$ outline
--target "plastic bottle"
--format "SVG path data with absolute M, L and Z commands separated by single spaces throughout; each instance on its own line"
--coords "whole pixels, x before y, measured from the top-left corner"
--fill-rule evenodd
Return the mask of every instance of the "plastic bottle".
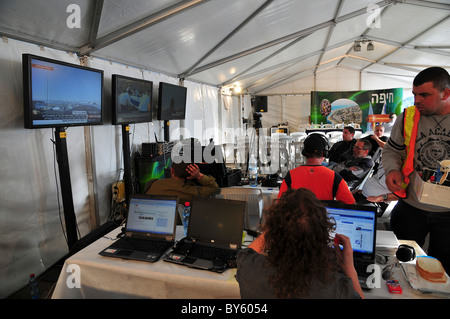
M 29 284 L 30 288 L 30 294 L 32 299 L 39 299 L 39 289 L 37 281 L 36 282 L 35 274 L 30 274 Z
M 439 166 L 435 175 L 435 180 L 438 184 L 439 183 L 441 178 L 443 174 L 440 169 L 440 168 Z
M 190 202 L 185 202 L 184 207 L 183 216 L 183 220 L 182 220 L 184 229 L 184 233 L 186 237 L 187 236 L 188 224 L 189 224 L 190 208 Z
M 257 178 L 258 169 L 257 166 L 257 162 L 254 156 L 255 155 L 251 155 L 249 161 L 248 167 L 249 177 L 249 185 L 253 187 L 255 187 L 258 185 Z

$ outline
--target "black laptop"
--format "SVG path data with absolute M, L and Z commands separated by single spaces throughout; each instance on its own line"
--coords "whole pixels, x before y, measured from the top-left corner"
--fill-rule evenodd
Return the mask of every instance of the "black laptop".
M 335 201 L 322 201 L 330 216 L 334 218 L 336 222 L 336 226 L 335 233 L 343 234 L 350 238 L 351 243 L 353 250 L 353 256 L 356 270 L 358 274 L 360 285 L 364 288 L 370 288 L 373 286 L 369 281 L 374 271 L 370 266 L 375 264 L 376 231 L 377 219 L 377 207 L 368 205 L 348 205 Z M 333 232 L 332 236 L 335 237 Z
M 162 255 L 166 251 L 173 245 L 175 240 L 176 218 L 178 203 L 178 197 L 173 196 L 131 195 L 129 205 L 126 225 L 122 237 L 100 252 L 99 254 L 103 256 L 152 262 L 157 261 Z
M 170 262 L 190 267 L 217 272 L 222 272 L 228 268 L 235 262 L 236 254 L 241 247 L 243 232 L 243 227 L 246 202 L 244 201 L 214 198 L 194 198 L 191 203 L 191 209 L 187 236 L 175 244 L 171 252 L 162 257 L 164 261 Z

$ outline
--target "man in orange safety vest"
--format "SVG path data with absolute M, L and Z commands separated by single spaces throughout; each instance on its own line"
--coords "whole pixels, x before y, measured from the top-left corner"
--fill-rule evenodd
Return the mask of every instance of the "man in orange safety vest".
M 415 106 L 409 107 L 400 115 L 395 123 L 388 141 L 384 147 L 382 155 L 382 164 L 386 173 L 386 184 L 390 191 L 396 194 L 400 199 L 391 214 L 391 227 L 398 239 L 413 240 L 422 246 L 424 244 L 426 235 L 430 232 L 430 238 L 428 254 L 439 259 L 450 274 L 450 208 L 422 203 L 418 199 L 413 189 L 415 178 L 419 178 L 424 172 L 435 171 L 439 168 L 439 162 L 450 158 L 450 76 L 445 69 L 438 67 L 431 67 L 420 72 L 415 78 L 413 84 L 413 92 L 415 100 Z

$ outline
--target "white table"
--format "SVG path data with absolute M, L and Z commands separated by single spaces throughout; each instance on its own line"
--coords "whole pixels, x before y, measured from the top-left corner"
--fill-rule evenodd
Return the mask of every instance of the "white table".
M 240 298 L 238 283 L 235 279 L 236 269 L 230 269 L 220 274 L 202 270 L 194 269 L 163 261 L 152 263 L 104 257 L 97 254 L 111 243 L 111 239 L 105 237 L 115 238 L 120 231 L 119 227 L 66 260 L 53 294 L 52 299 L 103 298 L 148 298 L 171 299 L 195 299 L 199 298 L 206 299 L 231 299 Z M 177 240 L 184 236 L 182 226 L 177 226 Z M 72 275 L 69 266 L 76 270 Z M 80 283 L 77 287 L 74 282 Z
M 73 299 L 84 298 L 88 299 L 103 298 L 107 299 L 122 298 L 187 299 L 240 299 L 239 287 L 235 277 L 236 269 L 230 269 L 222 273 L 218 273 L 190 268 L 160 260 L 155 263 L 151 263 L 104 257 L 97 254 L 104 248 L 107 247 L 120 231 L 120 227 L 77 253 L 66 260 L 53 294 L 52 299 Z M 425 298 L 449 298 L 449 295 L 423 294 L 413 289 L 403 275 L 403 271 L 399 268 L 395 270 L 393 278 L 398 280 L 403 290 L 401 295 L 390 294 L 383 279 L 379 288 L 364 291 L 366 298 L 371 299 L 382 298 L 386 299 Z M 184 236 L 182 226 L 177 226 L 177 240 Z M 252 238 L 248 237 L 245 241 L 248 245 Z
M 399 266 L 395 268 L 391 279 L 398 280 L 402 290 L 402 294 L 390 294 L 385 280 L 381 279 L 379 287 L 369 290 L 364 290 L 365 297 L 368 299 L 431 299 L 450 298 L 450 294 L 434 293 L 424 293 L 413 288 L 405 275 L 401 265 L 397 262 Z M 398 240 L 398 245 L 394 246 L 396 247 L 401 244 L 405 244 L 414 247 L 417 256 L 426 255 L 422 248 L 413 241 Z M 382 240 L 380 235 L 383 234 L 395 237 L 391 231 L 377 231 L 377 251 L 381 252 L 380 243 Z M 386 266 L 396 261 L 395 252 L 391 254 L 387 253 L 380 253 L 383 255 L 389 256 L 390 260 L 387 264 L 377 265 L 381 271 Z M 411 269 L 415 272 L 415 260 L 404 264 L 414 265 Z

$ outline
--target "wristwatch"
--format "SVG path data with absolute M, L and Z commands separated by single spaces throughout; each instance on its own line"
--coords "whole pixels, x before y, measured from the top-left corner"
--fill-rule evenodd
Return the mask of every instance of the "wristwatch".
M 382 195 L 384 203 L 385 202 L 386 202 L 388 198 L 388 194 L 384 194 L 385 195 Z

